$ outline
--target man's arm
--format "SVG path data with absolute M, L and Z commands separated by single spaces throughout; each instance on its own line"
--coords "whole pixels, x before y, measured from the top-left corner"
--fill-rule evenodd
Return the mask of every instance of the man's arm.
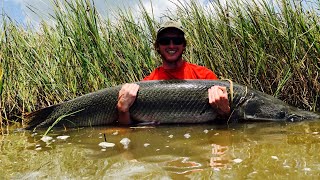
M 131 107 L 135 100 L 139 89 L 139 85 L 135 84 L 124 84 L 119 92 L 117 107 L 118 111 L 118 120 L 120 124 L 126 125 L 131 124 L 131 120 L 129 110 L 130 106 Z M 230 114 L 230 107 L 226 87 L 218 86 L 214 86 L 208 89 L 209 104 L 214 108 L 218 110 L 219 115 L 224 116 L 229 116 Z
M 118 111 L 118 120 L 120 124 L 127 125 L 132 123 L 131 121 L 129 109 L 131 107 L 135 100 L 139 89 L 139 85 L 135 84 L 131 83 L 133 84 L 124 84 L 119 92 L 118 99 L 117 107 Z
M 226 88 L 227 87 L 219 86 L 212 86 L 212 87 L 208 89 L 209 104 L 218 111 L 219 115 L 226 117 L 230 115 L 230 107 L 228 98 L 228 94 Z

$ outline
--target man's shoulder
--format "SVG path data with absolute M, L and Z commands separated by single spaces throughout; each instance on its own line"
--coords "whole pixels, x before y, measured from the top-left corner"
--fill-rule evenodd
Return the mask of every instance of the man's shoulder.
M 192 63 L 188 62 L 186 62 L 186 65 L 194 69 L 206 71 L 208 71 L 213 72 L 211 70 L 207 68 L 207 67 Z
M 163 69 L 163 68 L 164 67 L 160 66 L 156 68 L 150 73 L 150 74 L 143 79 L 144 80 L 157 80 L 158 79 L 160 74 L 162 73 Z
M 188 63 L 187 61 L 187 66 L 189 66 L 196 75 L 198 78 L 199 79 L 213 79 L 217 80 L 218 78 L 216 74 L 211 70 L 204 66 L 199 65 L 191 63 Z

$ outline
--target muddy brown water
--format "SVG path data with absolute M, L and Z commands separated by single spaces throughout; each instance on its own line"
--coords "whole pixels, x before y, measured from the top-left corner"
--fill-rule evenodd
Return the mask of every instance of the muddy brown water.
M 320 121 L 310 121 L 298 123 L 261 123 L 232 125 L 228 127 L 204 124 L 198 125 L 181 125 L 159 126 L 155 128 L 96 127 L 73 129 L 55 129 L 47 135 L 53 139 L 46 142 L 40 139 L 45 130 L 41 130 L 34 133 L 27 131 L 12 131 L 8 134 L 1 136 L 0 146 L 1 150 L 0 157 L 0 179 L 316 179 L 320 177 Z M 114 143 L 114 147 L 100 147 L 100 143 L 106 140 L 107 142 Z M 130 140 L 127 148 L 119 141 L 123 139 Z

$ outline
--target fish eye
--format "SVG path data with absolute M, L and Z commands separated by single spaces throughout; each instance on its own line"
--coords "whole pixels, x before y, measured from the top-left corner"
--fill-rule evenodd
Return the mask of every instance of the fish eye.
M 279 119 L 281 119 L 285 118 L 286 114 L 284 111 L 280 111 L 278 114 Z

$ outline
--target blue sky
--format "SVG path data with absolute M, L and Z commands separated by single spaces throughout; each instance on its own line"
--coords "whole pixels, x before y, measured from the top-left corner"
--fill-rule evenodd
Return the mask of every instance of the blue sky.
M 23 25 L 30 24 L 34 26 L 37 26 L 41 20 L 41 18 L 46 21 L 50 21 L 49 13 L 52 13 L 50 2 L 50 0 L 0 0 L 0 14 L 6 13 L 10 17 L 16 22 Z M 94 0 L 96 6 L 99 12 L 103 16 L 110 16 L 109 12 L 114 12 L 117 8 L 130 7 L 133 11 L 133 13 L 139 13 L 135 9 L 139 10 L 139 0 Z M 163 14 L 169 9 L 174 11 L 176 6 L 172 3 L 177 3 L 180 1 L 189 1 L 187 0 L 140 0 L 150 13 L 153 6 L 153 12 L 155 15 L 155 17 L 159 17 Z M 211 0 L 195 0 L 203 5 L 207 5 Z M 35 10 L 39 14 L 36 14 L 29 9 L 28 6 Z M 2 15 L 0 18 L 0 27 L 2 23 Z M 310 0 L 308 2 L 314 2 L 317 0 Z M 227 0 L 220 0 L 221 2 L 225 2 Z M 304 4 L 306 0 L 302 0 Z M 276 1 L 274 0 L 266 0 L 269 1 Z M 248 0 L 246 1 L 252 1 Z
M 40 16 L 46 21 L 50 21 L 50 17 L 49 17 L 48 13 L 52 13 L 50 2 L 49 0 L 0 0 L 0 9 L 1 7 L 0 13 L 2 14 L 6 13 L 10 17 L 16 22 L 20 24 L 25 25 L 29 23 L 36 26 L 40 21 Z M 108 16 L 107 12 L 111 12 L 116 10 L 117 8 L 130 7 L 133 11 L 133 13 L 138 13 L 134 9 L 138 9 L 139 4 L 139 0 L 94 0 L 97 8 L 99 12 L 102 16 Z M 175 6 L 172 2 L 176 3 L 180 0 L 140 0 L 150 13 L 151 11 L 151 3 L 153 8 L 153 11 L 156 17 L 160 17 L 168 9 L 175 10 Z M 38 15 L 31 11 L 28 7 L 32 7 L 40 15 Z M 210 0 L 196 0 L 200 3 L 206 3 Z M 1 17 L 0 24 L 2 21 Z
M 16 22 L 22 23 L 24 19 L 24 15 L 20 5 L 17 1 L 9 0 L 2 0 L 1 5 L 1 13 L 2 15 L 4 10 L 5 12 L 8 16 L 13 18 Z

